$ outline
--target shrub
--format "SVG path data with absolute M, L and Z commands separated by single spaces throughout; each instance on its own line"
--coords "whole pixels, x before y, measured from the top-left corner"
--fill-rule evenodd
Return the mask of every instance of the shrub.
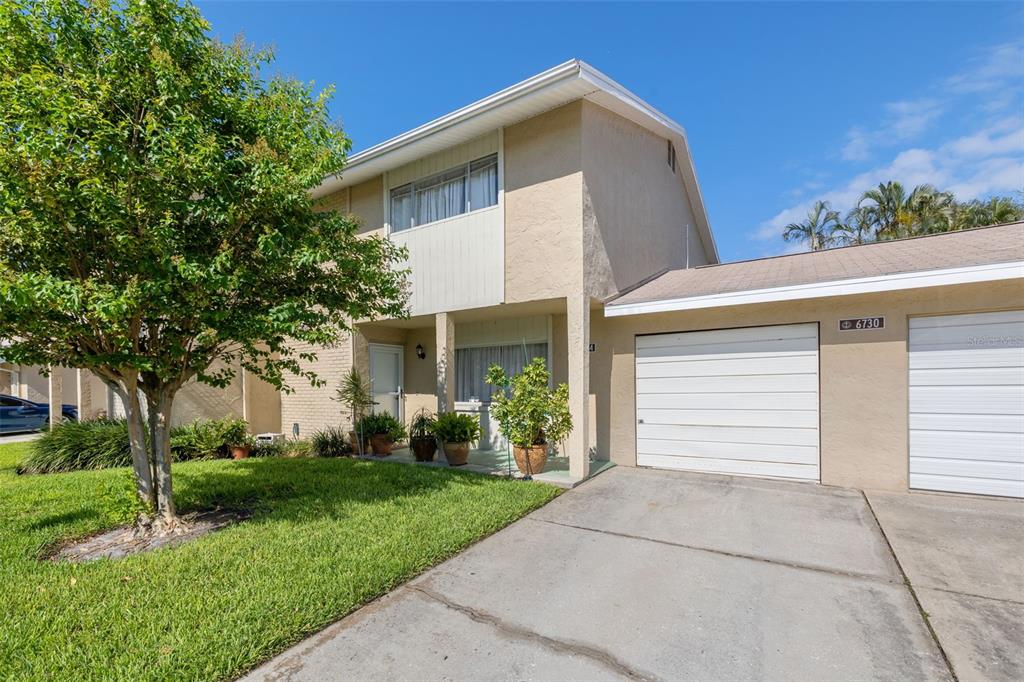
M 146 510 L 145 506 L 137 494 L 134 471 L 126 470 L 118 475 L 104 479 L 99 496 L 100 508 L 105 519 L 114 526 L 124 526 L 133 524 L 140 516 L 145 514 Z
M 550 376 L 543 358 L 535 358 L 521 373 L 509 378 L 498 364 L 489 368 L 486 378 L 487 383 L 498 387 L 492 399 L 491 414 L 499 424 L 501 432 L 514 445 L 522 447 L 560 442 L 570 433 L 573 427 L 568 401 L 568 386 L 562 383 L 553 390 L 549 389 Z
M 479 438 L 480 430 L 479 417 L 468 414 L 453 412 L 444 412 L 437 417 L 433 430 L 434 434 L 444 443 L 453 443 L 474 442 Z
M 388 412 L 376 413 L 365 416 L 360 420 L 358 429 L 365 437 L 382 434 L 389 436 L 392 440 L 396 442 L 404 440 L 407 435 L 404 425 Z
M 233 444 L 248 444 L 248 426 L 244 420 L 226 417 L 221 419 L 211 420 L 197 420 L 174 429 L 171 435 L 171 451 L 176 461 L 224 457 L 228 456 L 228 447 Z
M 432 412 L 425 408 L 421 408 L 412 418 L 409 429 L 410 438 L 414 440 L 419 439 L 429 439 L 433 440 L 434 436 L 433 432 L 436 422 Z
M 18 469 L 19 473 L 38 474 L 127 466 L 131 466 L 132 460 L 126 421 L 104 419 L 75 422 L 62 422 L 45 432 L 31 444 L 29 454 Z M 227 442 L 241 433 L 248 437 L 246 421 L 230 418 L 215 420 L 199 420 L 173 429 L 171 433 L 171 452 L 176 461 L 228 456 Z
M 274 440 L 276 441 L 257 442 L 250 453 L 250 457 L 280 457 L 285 458 L 308 457 L 313 456 L 313 451 L 310 442 L 305 440 Z
M 29 454 L 18 469 L 19 473 L 37 474 L 63 472 L 86 469 L 97 469 L 132 465 L 132 459 L 126 421 L 122 420 L 94 420 L 77 422 L 65 422 L 55 425 L 31 443 Z
M 310 440 L 310 448 L 314 456 L 321 457 L 339 457 L 351 455 L 352 451 L 348 438 L 347 432 L 339 427 L 327 427 L 314 433 Z

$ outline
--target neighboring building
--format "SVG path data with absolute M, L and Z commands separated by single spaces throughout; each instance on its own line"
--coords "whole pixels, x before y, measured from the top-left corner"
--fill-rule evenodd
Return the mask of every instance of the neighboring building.
M 410 318 L 357 324 L 357 332 L 334 349 L 319 349 L 315 368 L 328 385 L 318 390 L 296 382 L 295 393 L 281 397 L 281 425 L 305 433 L 347 421 L 340 405 L 330 400 L 341 377 L 353 364 L 370 378 L 380 408 L 406 420 L 419 408 L 480 412 L 488 434 L 486 368 L 494 361 L 515 372 L 530 356 L 547 357 L 556 382 L 568 382 L 575 430 L 566 446 L 574 479 L 587 476 L 591 458 L 629 465 L 800 479 L 821 483 L 897 490 L 916 488 L 1024 497 L 1024 227 L 1017 225 L 720 265 L 682 128 L 585 63 L 571 61 L 353 156 L 341 176 L 329 178 L 313 192 L 323 206 L 359 217 L 365 234 L 382 234 L 408 248 L 411 283 Z

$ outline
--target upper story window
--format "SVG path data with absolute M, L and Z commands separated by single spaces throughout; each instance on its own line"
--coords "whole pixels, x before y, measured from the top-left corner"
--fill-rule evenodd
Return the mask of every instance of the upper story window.
M 498 184 L 497 153 L 393 189 L 390 193 L 390 223 L 392 232 L 398 231 L 463 214 L 497 204 Z

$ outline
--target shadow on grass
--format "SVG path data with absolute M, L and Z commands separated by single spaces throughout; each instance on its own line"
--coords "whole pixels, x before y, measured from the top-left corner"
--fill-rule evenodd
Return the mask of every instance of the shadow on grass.
M 42 530 L 57 526 L 74 523 L 85 520 L 92 520 L 96 519 L 100 516 L 96 510 L 85 508 L 80 508 L 76 510 L 48 516 L 38 519 L 29 524 L 27 528 L 31 530 Z
M 218 508 L 253 512 L 253 521 L 277 512 L 285 512 L 290 516 L 324 515 L 344 517 L 353 505 L 370 505 L 382 502 L 421 497 L 453 487 L 495 485 L 500 483 L 475 473 L 384 462 L 373 462 L 346 458 L 330 459 L 266 459 L 236 461 L 216 467 L 175 467 L 175 501 L 182 512 L 197 511 Z

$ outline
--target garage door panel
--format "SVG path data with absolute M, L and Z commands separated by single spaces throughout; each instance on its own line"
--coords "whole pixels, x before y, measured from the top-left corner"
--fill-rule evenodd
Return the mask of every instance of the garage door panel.
M 910 413 L 910 431 L 920 430 L 942 432 L 1005 433 L 1014 433 L 1019 434 L 1024 432 L 1024 426 L 1020 417 L 1015 415 L 959 414 Z
M 772 445 L 761 443 L 740 443 L 643 439 L 638 439 L 637 447 L 638 455 L 688 456 L 695 457 L 761 461 L 772 461 L 797 464 L 814 465 L 818 460 L 818 447 L 812 446 Z
M 975 460 L 948 459 L 925 457 L 914 457 L 912 461 L 915 473 L 925 475 L 956 476 L 970 477 L 982 479 L 1024 482 L 1024 463 Z
M 1024 384 L 988 386 L 965 385 L 951 391 L 948 386 L 917 386 L 910 397 L 910 413 L 959 413 L 1009 415 L 1024 415 Z
M 983 452 L 985 460 L 1007 462 L 1020 462 L 1020 454 L 1024 449 L 1024 433 L 961 432 L 912 430 L 910 434 L 910 448 L 912 452 L 925 452 L 932 456 L 948 459 L 975 459 L 976 453 Z
M 817 393 L 808 391 L 803 392 L 753 393 L 647 393 L 637 392 L 637 408 L 706 409 L 777 409 L 781 406 L 794 410 L 817 410 Z
M 1024 311 L 999 312 L 911 319 L 909 373 L 910 487 L 945 491 L 1024 497 Z
M 817 447 L 818 443 L 817 428 L 768 428 L 748 427 L 702 426 L 671 424 L 656 424 L 644 423 L 637 426 L 637 438 L 684 441 L 690 440 L 712 442 L 782 445 L 782 446 Z
M 802 339 L 807 350 L 817 350 L 817 332 L 816 325 L 783 325 L 767 327 L 748 327 L 729 329 L 672 333 L 642 336 L 638 336 L 636 340 L 637 349 L 665 347 L 692 348 L 703 346 L 719 346 L 726 352 L 737 345 L 753 341 L 768 345 L 777 342 L 783 342 L 794 339 Z
M 638 465 L 661 468 L 680 469 L 710 473 L 810 480 L 818 480 L 818 464 L 808 465 L 709 458 L 677 456 L 645 455 L 642 457 L 638 456 Z
M 975 478 L 960 476 L 942 476 L 926 474 L 919 474 L 911 472 L 909 482 L 912 489 L 965 493 L 981 495 L 991 495 L 1020 498 L 1024 496 L 1024 482 L 992 479 Z
M 636 362 L 637 460 L 640 465 L 723 473 L 818 480 L 818 345 L 816 324 L 793 325 L 657 335 L 638 338 Z
M 654 378 L 689 378 L 713 376 L 780 375 L 785 377 L 794 374 L 815 374 L 817 367 L 817 356 L 813 354 L 764 358 L 733 358 L 724 357 L 718 360 L 690 361 L 684 356 L 663 359 L 657 362 L 637 363 L 637 379 Z
M 1024 367 L 1003 367 L 987 366 L 985 367 L 960 367 L 947 369 L 935 368 L 911 368 L 910 386 L 1018 386 L 1024 383 Z
M 806 428 L 816 428 L 818 419 L 816 410 L 723 410 L 719 409 L 699 410 L 675 409 L 655 409 L 647 408 L 637 410 L 638 418 L 645 423 L 660 424 L 673 424 L 703 426 L 750 426 L 783 428 L 787 427 Z
M 636 385 L 638 393 L 683 393 L 687 392 L 740 394 L 749 392 L 756 393 L 818 392 L 818 378 L 816 373 L 789 375 L 787 381 L 781 381 L 777 375 L 757 375 L 702 377 L 698 386 L 684 378 L 670 377 L 637 379 Z

